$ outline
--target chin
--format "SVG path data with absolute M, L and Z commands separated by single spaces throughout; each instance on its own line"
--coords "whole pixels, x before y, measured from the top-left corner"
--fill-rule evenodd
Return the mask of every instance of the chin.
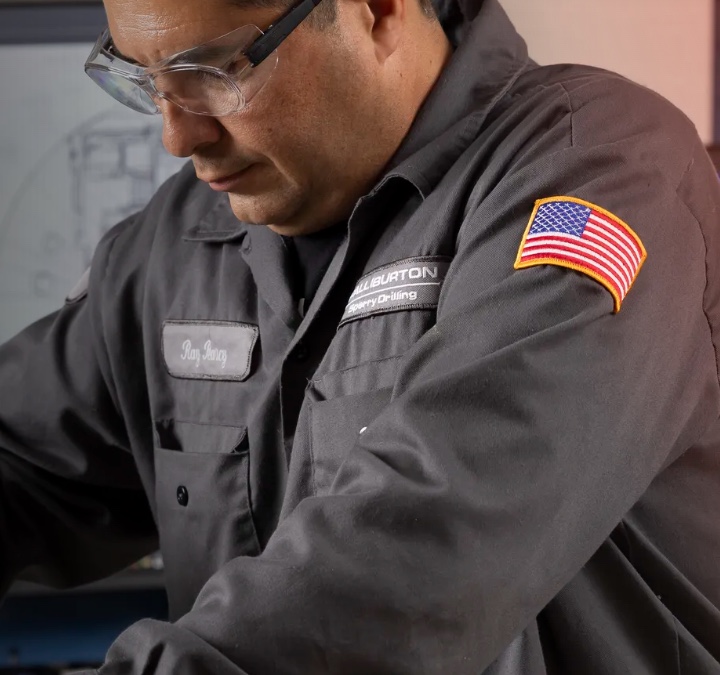
M 291 222 L 297 214 L 297 199 L 279 198 L 279 195 L 258 195 L 234 194 L 230 193 L 229 198 L 231 207 L 234 214 L 239 220 L 252 224 L 263 225 Z
M 234 214 L 240 221 L 256 225 L 264 225 L 273 231 L 284 236 L 292 236 L 308 234 L 325 229 L 338 222 L 341 218 L 349 216 L 351 209 L 343 209 L 333 208 L 335 204 L 327 205 L 317 195 L 312 199 L 300 190 L 287 188 L 283 189 L 270 190 L 254 195 L 243 193 L 229 193 L 230 204 Z M 315 208 L 306 208 L 310 203 Z
M 239 195 L 230 193 L 229 197 L 232 210 L 236 218 L 243 222 L 255 225 L 263 225 L 283 236 L 292 236 L 308 234 L 324 229 L 335 223 L 334 219 L 327 220 L 314 213 L 308 213 L 301 208 L 302 202 L 301 197 L 278 199 L 276 195 L 258 196 Z
M 333 225 L 335 223 L 322 223 L 318 224 L 315 222 L 299 222 L 297 223 L 284 223 L 280 224 L 268 223 L 267 227 L 274 232 L 283 236 L 294 236 L 310 234 L 327 228 Z

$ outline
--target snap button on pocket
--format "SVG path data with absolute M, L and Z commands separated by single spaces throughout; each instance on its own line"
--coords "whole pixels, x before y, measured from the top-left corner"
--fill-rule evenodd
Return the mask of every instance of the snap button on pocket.
M 176 494 L 178 503 L 184 507 L 188 505 L 189 499 L 189 495 L 188 491 L 186 487 L 181 485 L 177 489 Z

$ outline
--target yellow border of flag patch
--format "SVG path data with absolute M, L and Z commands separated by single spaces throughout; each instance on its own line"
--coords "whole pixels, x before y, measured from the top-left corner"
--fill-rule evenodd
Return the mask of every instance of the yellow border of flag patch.
M 639 237 L 628 224 L 609 211 L 590 202 L 578 198 L 566 196 L 556 196 L 537 200 L 522 238 L 514 265 L 514 269 L 518 270 L 535 266 L 548 264 L 567 268 L 584 274 L 594 279 L 604 286 L 612 294 L 614 301 L 614 312 L 617 313 L 620 309 L 623 301 L 634 284 L 641 269 L 647 257 L 647 252 Z M 571 262 L 562 258 L 548 257 L 521 262 L 528 235 L 540 209 L 543 205 L 554 202 L 573 202 L 591 209 L 604 215 L 623 228 L 627 233 L 637 244 L 641 252 L 641 257 L 633 276 L 630 284 L 622 298 L 618 293 L 616 289 L 605 277 L 591 269 L 580 264 Z

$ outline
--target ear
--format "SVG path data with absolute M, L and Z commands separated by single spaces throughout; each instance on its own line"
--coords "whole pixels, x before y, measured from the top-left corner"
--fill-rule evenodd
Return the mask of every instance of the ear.
M 364 0 L 370 15 L 370 35 L 374 45 L 375 54 L 380 64 L 384 63 L 394 52 L 397 48 L 405 26 L 407 9 L 407 3 L 417 0 Z

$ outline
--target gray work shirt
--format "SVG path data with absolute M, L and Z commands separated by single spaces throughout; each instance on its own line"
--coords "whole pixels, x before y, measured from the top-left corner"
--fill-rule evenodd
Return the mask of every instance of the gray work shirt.
M 289 284 L 286 248 L 270 230 L 235 221 L 226 200 L 195 179 L 191 166 L 169 181 L 143 212 L 112 229 L 97 249 L 87 291 L 0 348 L 0 591 L 16 576 L 69 586 L 105 575 L 161 545 L 173 622 L 142 621 L 121 634 L 100 674 L 400 675 L 720 673 L 720 394 L 718 362 L 720 319 L 720 186 L 691 122 L 659 96 L 611 73 L 580 66 L 537 67 L 496 0 L 452 16 L 459 45 L 386 173 L 354 209 L 347 230 L 307 313 L 301 315 Z M 553 263 L 514 268 L 537 200 L 559 197 L 588 203 L 632 229 L 648 254 L 620 308 L 599 275 Z

